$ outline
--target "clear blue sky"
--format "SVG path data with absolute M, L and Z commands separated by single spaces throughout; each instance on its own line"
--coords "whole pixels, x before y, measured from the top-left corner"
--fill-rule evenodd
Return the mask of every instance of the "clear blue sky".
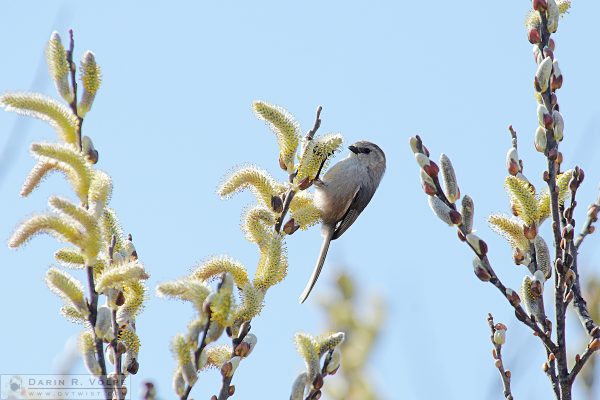
M 408 2 L 404 1 L 338 2 L 115 2 L 101 5 L 91 2 L 23 1 L 2 3 L 0 17 L 0 91 L 30 89 L 51 30 L 76 29 L 76 51 L 94 50 L 105 79 L 83 128 L 100 149 L 100 166 L 114 178 L 115 189 L 112 201 L 150 274 L 151 296 L 137 326 L 142 340 L 139 372 L 132 387 L 135 398 L 142 379 L 154 380 L 163 398 L 173 398 L 170 382 L 174 362 L 168 349 L 171 336 L 184 330 L 192 314 L 191 306 L 154 298 L 155 283 L 180 277 L 209 255 L 227 253 L 252 267 L 257 258 L 255 247 L 246 241 L 239 229 L 240 212 L 252 199 L 247 193 L 225 202 L 218 199 L 214 189 L 232 166 L 251 161 L 284 178 L 278 168 L 276 143 L 270 131 L 251 112 L 250 103 L 257 98 L 285 106 L 307 130 L 312 124 L 316 105 L 324 106 L 322 131 L 343 132 L 347 145 L 361 138 L 377 142 L 387 153 L 388 169 L 378 193 L 354 226 L 332 245 L 324 274 L 312 299 L 302 306 L 296 302 L 317 256 L 320 234 L 317 228 L 294 235 L 288 242 L 290 269 L 287 279 L 268 293 L 264 311 L 252 324 L 260 343 L 235 376 L 238 398 L 287 398 L 291 382 L 303 366 L 291 339 L 297 329 L 319 334 L 325 325 L 314 298 L 327 292 L 337 264 L 345 264 L 367 292 L 378 292 L 389 300 L 389 319 L 371 365 L 375 383 L 387 399 L 498 399 L 503 398 L 490 353 L 487 311 L 509 326 L 504 362 L 513 371 L 513 390 L 517 398 L 548 399 L 552 390 L 540 368 L 545 356 L 539 343 L 516 319 L 500 294 L 490 285 L 480 283 L 472 273 L 470 251 L 429 210 L 406 139 L 418 132 L 436 158 L 443 151 L 454 161 L 462 193 L 475 198 L 476 226 L 489 245 L 492 263 L 507 285 L 517 289 L 525 271 L 512 265 L 509 246 L 488 228 L 484 218 L 491 212 L 507 211 L 508 203 L 502 185 L 505 174 L 504 157 L 510 141 L 506 127 L 511 122 L 519 133 L 526 174 L 541 188 L 542 157 L 532 149 L 536 119 L 532 83 L 535 68 L 522 21 L 530 2 Z M 66 340 L 81 329 L 58 317 L 59 300 L 44 287 L 43 278 L 57 242 L 40 236 L 19 252 L 0 245 L 0 295 L 4 323 L 0 338 L 0 374 L 51 373 Z M 567 167 L 579 162 L 586 171 L 586 181 L 579 195 L 578 221 L 582 221 L 586 205 L 595 198 L 600 175 L 598 148 L 598 66 L 600 62 L 593 31 L 600 9 L 598 2 L 576 0 L 569 15 L 560 22 L 556 51 L 565 79 L 558 95 L 566 126 L 563 148 Z M 17 133 L 11 163 L 0 172 L 0 238 L 4 243 L 20 220 L 45 208 L 49 193 L 69 193 L 60 176 L 53 176 L 27 200 L 18 196 L 23 179 L 34 163 L 26 148 L 32 140 L 54 140 L 54 133 L 40 121 Z M 591 237 L 582 250 L 583 276 L 597 269 L 598 237 Z M 207 399 L 221 385 L 217 372 L 202 375 L 193 396 Z M 0 150 L 6 147 L 17 116 L 0 112 Z M 54 96 L 44 67 L 41 90 Z M 580 331 L 573 314 L 570 335 L 579 337 Z M 584 346 L 573 339 L 573 352 Z

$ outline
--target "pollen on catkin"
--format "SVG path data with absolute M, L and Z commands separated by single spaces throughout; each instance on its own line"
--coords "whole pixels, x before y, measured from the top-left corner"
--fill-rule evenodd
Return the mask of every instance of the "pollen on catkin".
M 113 185 L 112 184 L 112 180 L 109 175 L 99 170 L 95 170 L 90 184 L 88 196 L 89 208 L 90 212 L 98 217 L 102 215 L 105 207 L 108 203 L 112 194 Z
M 210 367 L 220 369 L 224 363 L 230 359 L 232 352 L 232 348 L 227 345 L 219 345 L 215 346 L 210 346 L 205 349 L 207 358 L 205 367 Z
M 252 106 L 258 118 L 266 122 L 269 127 L 276 135 L 280 150 L 280 158 L 286 166 L 288 171 L 293 171 L 294 167 L 294 157 L 296 153 L 300 138 L 302 134 L 299 124 L 289 112 L 281 107 L 277 106 L 261 101 L 255 101 Z
M 143 309 L 143 305 L 146 295 L 146 289 L 143 283 L 135 280 L 124 285 L 123 290 L 123 294 L 125 298 L 125 302 L 117 310 L 117 323 L 121 326 L 131 323 L 135 318 Z
M 84 159 L 83 155 L 72 146 L 64 144 L 34 143 L 30 147 L 33 154 L 38 158 L 43 157 L 59 162 L 61 162 L 69 166 L 77 177 L 77 183 L 73 188 L 81 202 L 86 204 L 92 178 L 92 170 L 88 163 Z
M 241 302 L 235 310 L 233 316 L 233 321 L 238 322 L 249 321 L 260 313 L 264 304 L 264 292 L 255 288 L 250 282 L 248 284 L 242 287 L 240 291 Z
M 290 205 L 290 212 L 291 216 L 300 227 L 300 229 L 305 230 L 321 221 L 321 217 L 319 209 L 314 205 L 313 196 L 309 191 L 301 191 L 295 195 Z
M 200 280 L 196 279 L 185 278 L 180 280 L 167 282 L 159 284 L 156 289 L 157 295 L 161 297 L 172 298 L 184 301 L 190 301 L 199 312 L 202 310 L 202 306 L 207 297 L 212 292 L 209 286 Z
M 126 348 L 126 351 L 131 353 L 137 356 L 138 352 L 139 354 L 140 342 L 139 338 L 133 330 L 125 328 L 120 330 L 118 336 L 119 340 L 123 342 Z
M 319 348 L 319 343 L 311 336 L 302 332 L 295 333 L 295 341 L 298 352 L 305 361 L 308 377 L 308 381 L 312 382 L 318 373 L 320 369 L 319 361 L 320 357 Z
M 91 109 L 96 93 L 101 83 L 102 77 L 100 68 L 96 62 L 94 53 L 90 51 L 86 51 L 81 60 L 80 67 L 81 79 L 83 86 L 83 91 L 81 99 L 78 106 L 78 114 L 82 117 Z
M 541 306 L 539 297 L 531 290 L 532 278 L 528 275 L 523 278 L 520 293 L 522 299 L 525 305 L 528 312 L 536 318 L 539 322 L 543 322 L 544 312 L 543 308 Z
M 189 343 L 182 334 L 177 334 L 173 339 L 171 348 L 174 355 L 178 362 L 179 367 L 183 375 L 185 382 L 190 386 L 194 384 L 197 379 L 197 373 L 192 361 L 192 349 Z
M 47 271 L 46 278 L 46 283 L 50 290 L 59 296 L 67 303 L 74 307 L 83 315 L 87 317 L 89 313 L 88 305 L 84 295 L 82 284 L 73 277 L 66 273 L 56 268 L 51 268 Z
M 149 278 L 149 276 L 144 269 L 141 263 L 137 261 L 132 261 L 114 266 L 103 271 L 98 278 L 96 282 L 96 291 L 99 293 L 104 293 L 108 288 L 120 289 L 124 285 L 134 281 L 144 280 Z
M 318 336 L 316 339 L 318 346 L 319 351 L 319 355 L 321 356 L 330 350 L 333 350 L 343 342 L 345 338 L 345 334 L 342 332 L 336 332 L 338 333 L 333 333 L 326 335 Z
M 54 255 L 56 260 L 64 266 L 73 269 L 80 269 L 85 267 L 85 260 L 82 254 L 79 249 L 70 247 L 65 247 L 67 248 L 62 248 L 56 251 Z
M 20 195 L 26 197 L 36 188 L 37 188 L 43 179 L 51 172 L 56 171 L 63 172 L 70 184 L 75 188 L 78 184 L 78 179 L 76 175 L 69 166 L 54 160 L 43 158 L 31 170 L 25 180 L 21 188 Z
M 9 239 L 8 246 L 14 248 L 21 246 L 37 234 L 42 233 L 46 233 L 50 234 L 59 240 L 71 243 L 79 247 L 82 247 L 82 233 L 78 228 L 74 222 L 65 220 L 65 218 L 47 214 L 43 214 L 32 217 L 21 224 Z
M 231 326 L 232 312 L 235 306 L 235 299 L 233 293 L 233 280 L 230 274 L 225 274 L 221 285 L 210 303 L 211 315 L 210 313 L 211 322 L 215 322 L 224 327 Z
M 111 243 L 113 234 L 116 240 L 114 249 L 114 252 L 120 252 L 124 248 L 123 231 L 120 225 L 119 220 L 114 210 L 109 207 L 105 207 L 102 216 L 102 229 L 103 239 L 105 244 L 107 248 Z
M 529 226 L 537 222 L 539 218 L 538 203 L 535 197 L 535 195 L 529 183 L 514 176 L 508 176 L 505 180 L 505 187 L 518 215 L 523 221 L 527 225 Z
M 283 241 L 283 236 L 274 233 L 268 247 L 260 249 L 261 257 L 264 261 L 255 272 L 254 281 L 254 285 L 261 290 L 266 290 L 284 279 L 287 274 L 287 266 L 288 266 L 286 250 Z
M 298 167 L 298 171 L 294 181 L 299 184 L 304 178 L 314 179 L 320 167 L 325 168 L 326 167 L 331 155 L 332 155 L 339 150 L 343 142 L 343 137 L 339 134 L 328 134 L 321 137 L 307 141 Z
M 568 196 L 569 192 L 568 184 L 573 174 L 573 170 L 571 169 L 559 175 L 556 180 L 556 184 L 559 190 L 558 197 L 559 205 L 562 205 Z M 539 219 L 540 223 L 550 216 L 551 212 L 550 201 L 550 197 L 549 193 L 546 188 L 539 196 L 537 200 L 538 201 Z
M 518 249 L 524 252 L 529 251 L 529 241 L 525 236 L 523 232 L 523 226 L 521 222 L 507 216 L 498 214 L 488 216 L 488 222 L 494 231 L 495 231 L 506 239 L 510 244 L 513 249 Z
M 81 313 L 78 309 L 70 305 L 64 305 L 59 310 L 60 314 L 68 320 L 73 323 L 82 324 L 88 324 L 89 322 L 86 316 Z
M 30 116 L 48 122 L 57 132 L 60 138 L 65 142 L 71 144 L 75 144 L 77 139 L 77 127 L 79 124 L 77 117 L 67 106 L 47 96 L 36 93 L 8 93 L 0 96 L 0 106 L 5 108 L 8 111 L 12 111 L 22 115 Z
M 263 206 L 255 206 L 247 211 L 243 220 L 242 228 L 245 233 L 248 240 L 259 245 L 259 247 L 266 246 L 271 237 L 272 227 L 274 224 L 276 219 L 274 213 L 270 210 Z
M 197 267 L 191 275 L 192 278 L 204 281 L 209 281 L 215 279 L 224 273 L 229 273 L 233 278 L 234 283 L 240 288 L 249 282 L 247 271 L 243 264 L 227 256 L 218 256 L 210 259 Z
M 264 170 L 254 166 L 244 166 L 231 173 L 218 188 L 217 192 L 220 197 L 227 198 L 240 191 L 250 188 L 258 199 L 262 201 L 265 206 L 270 205 L 272 196 L 281 194 L 285 189 L 285 186 L 277 182 L 271 177 L 269 173 Z

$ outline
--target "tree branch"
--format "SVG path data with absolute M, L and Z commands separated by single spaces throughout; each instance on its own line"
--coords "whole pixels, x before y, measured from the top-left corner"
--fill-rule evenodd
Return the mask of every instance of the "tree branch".
M 231 383 L 233 378 L 234 372 L 229 377 L 223 374 L 222 385 L 219 393 L 218 400 L 226 400 L 234 394 L 235 388 Z M 236 357 L 235 351 L 237 346 L 243 341 L 246 336 L 250 331 L 251 327 L 250 321 L 246 321 L 248 322 L 243 323 L 241 327 L 240 332 L 237 338 L 232 339 L 232 344 L 233 350 L 230 358 Z
M 495 365 L 498 370 L 500 374 L 503 386 L 503 391 L 504 395 L 507 400 L 514 400 L 511 390 L 510 384 L 511 374 L 509 370 L 505 370 L 503 363 L 501 351 L 504 340 L 500 343 L 495 339 L 496 331 L 503 328 L 504 332 L 506 331 L 506 327 L 502 324 L 494 324 L 492 313 L 488 313 L 487 321 L 489 326 L 491 330 L 491 334 L 490 339 L 494 347 L 493 352 L 493 356 L 495 363 Z
M 280 232 L 283 222 L 288 211 L 292 201 L 297 189 L 293 186 L 288 189 L 284 196 L 286 198 L 284 199 L 283 208 L 279 216 L 276 221 L 274 229 L 278 233 Z M 322 106 L 318 106 L 316 113 L 315 121 L 312 128 L 308 131 L 305 137 L 305 141 L 311 141 L 319 128 L 321 124 L 321 120 L 320 116 L 322 111 Z M 289 175 L 289 181 L 293 182 L 294 179 L 298 171 L 296 171 Z M 306 187 L 302 188 L 301 190 L 308 188 L 312 182 L 309 182 Z
M 83 118 L 79 116 L 77 108 L 77 89 L 78 87 L 76 79 L 76 65 L 73 60 L 74 44 L 74 34 L 72 29 L 69 29 L 70 42 L 69 49 L 67 52 L 67 60 L 69 64 L 70 72 L 70 76 L 71 84 L 73 92 L 73 100 L 68 104 L 78 120 L 78 126 L 76 127 L 77 143 L 79 150 L 82 150 L 82 136 L 81 131 L 83 122 Z

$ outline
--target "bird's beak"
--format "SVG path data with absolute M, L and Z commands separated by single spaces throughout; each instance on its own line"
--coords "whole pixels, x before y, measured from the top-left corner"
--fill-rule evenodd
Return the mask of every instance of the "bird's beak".
M 351 145 L 347 148 L 351 151 L 356 154 L 360 153 L 359 152 L 359 149 L 355 146 L 353 145 Z

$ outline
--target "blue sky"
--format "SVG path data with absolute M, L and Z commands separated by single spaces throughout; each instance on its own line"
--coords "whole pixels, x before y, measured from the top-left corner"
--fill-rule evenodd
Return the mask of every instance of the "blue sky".
M 99 166 L 113 177 L 115 188 L 112 202 L 150 274 L 151 296 L 137 326 L 142 340 L 140 370 L 131 387 L 136 398 L 141 380 L 154 380 L 163 398 L 172 398 L 170 383 L 174 362 L 168 349 L 171 336 L 184 330 L 193 313 L 190 306 L 153 297 L 155 283 L 186 275 L 194 265 L 213 254 L 230 254 L 251 268 L 258 256 L 239 229 L 240 213 L 253 200 L 248 192 L 224 202 L 215 195 L 216 188 L 231 167 L 250 161 L 285 179 L 277 165 L 277 147 L 272 133 L 251 114 L 250 103 L 257 98 L 281 105 L 295 115 L 305 130 L 311 128 L 317 104 L 323 107 L 321 132 L 341 132 L 347 144 L 363 138 L 378 143 L 387 154 L 388 170 L 371 204 L 349 231 L 331 246 L 326 268 L 311 300 L 300 306 L 297 300 L 317 256 L 320 239 L 318 227 L 293 235 L 288 242 L 290 269 L 287 279 L 268 293 L 264 311 L 252 324 L 259 341 L 255 352 L 237 371 L 234 381 L 238 398 L 257 398 L 267 390 L 267 398 L 287 398 L 292 380 L 303 366 L 291 340 L 296 330 L 319 334 L 325 325 L 314 299 L 328 292 L 335 268 L 345 264 L 364 290 L 386 296 L 389 306 L 388 322 L 371 364 L 374 382 L 387 399 L 468 398 L 502 399 L 497 372 L 493 367 L 486 316 L 488 312 L 509 326 L 504 362 L 512 371 L 515 396 L 540 400 L 551 396 L 550 386 L 540 367 L 546 356 L 538 342 L 515 318 L 499 292 L 473 277 L 470 251 L 456 239 L 456 233 L 434 217 L 419 186 L 418 171 L 407 143 L 410 135 L 420 134 L 436 159 L 443 151 L 455 164 L 461 191 L 475 199 L 475 226 L 489 244 L 491 261 L 507 286 L 517 289 L 525 271 L 512 265 L 509 246 L 488 228 L 484 218 L 492 212 L 509 211 L 502 184 L 505 174 L 504 157 L 511 140 L 506 127 L 512 123 L 519 134 L 526 175 L 540 187 L 544 160 L 532 147 L 536 118 L 532 84 L 535 68 L 522 21 L 530 2 L 407 2 L 403 1 L 289 2 L 117 2 L 101 5 L 88 2 L 3 2 L 0 17 L 0 91 L 26 90 L 35 84 L 41 91 L 55 95 L 44 69 L 41 82 L 33 83 L 49 34 L 56 29 L 65 37 L 69 26 L 75 29 L 77 54 L 91 48 L 103 70 L 104 82 L 83 127 L 101 153 Z M 0 295 L 5 328 L 0 334 L 0 374 L 51 373 L 66 340 L 80 329 L 58 317 L 59 300 L 44 287 L 43 278 L 58 243 L 40 236 L 19 252 L 0 245 Z M 562 148 L 567 166 L 579 164 L 586 170 L 586 180 L 579 193 L 578 221 L 582 221 L 586 205 L 595 199 L 600 175 L 598 157 L 598 52 L 590 37 L 600 12 L 599 3 L 575 1 L 570 14 L 560 22 L 555 53 L 566 78 L 558 96 L 566 126 Z M 14 114 L 0 113 L 0 150 L 12 141 L 8 164 L 2 162 L 0 189 L 0 240 L 5 241 L 22 218 L 45 209 L 48 194 L 69 192 L 61 177 L 53 176 L 31 197 L 22 200 L 17 193 L 33 162 L 26 148 L 34 140 L 55 140 L 52 130 L 37 120 L 11 133 L 19 120 Z M 592 236 L 583 247 L 584 276 L 597 271 L 598 238 Z M 221 380 L 215 371 L 202 376 L 193 396 L 205 399 L 217 391 Z M 581 351 L 580 330 L 575 316 L 571 313 L 572 352 Z

